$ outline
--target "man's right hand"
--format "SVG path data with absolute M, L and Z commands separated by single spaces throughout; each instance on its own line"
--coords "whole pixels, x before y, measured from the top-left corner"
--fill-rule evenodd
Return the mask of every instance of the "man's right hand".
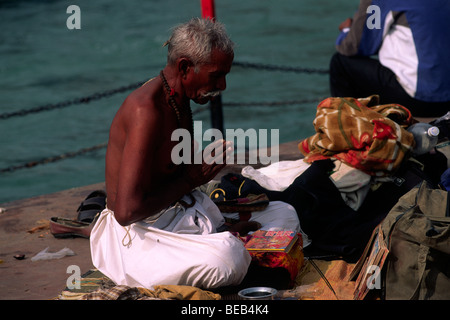
M 205 184 L 214 178 L 226 165 L 233 148 L 231 142 L 220 139 L 222 140 L 215 141 L 208 145 L 203 151 L 201 164 L 192 163 L 192 164 L 186 166 L 183 178 L 190 184 L 192 188 Z
M 238 232 L 240 236 L 244 236 L 248 234 L 248 232 L 252 231 L 256 231 L 262 227 L 260 223 L 256 221 L 241 221 L 237 223 L 230 227 L 229 231 L 232 232 Z

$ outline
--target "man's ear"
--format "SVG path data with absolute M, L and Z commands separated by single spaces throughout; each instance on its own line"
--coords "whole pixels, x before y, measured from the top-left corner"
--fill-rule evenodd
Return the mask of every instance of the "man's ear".
M 184 57 L 183 57 L 178 60 L 178 70 L 184 79 L 185 78 L 192 67 L 192 62 L 188 59 Z

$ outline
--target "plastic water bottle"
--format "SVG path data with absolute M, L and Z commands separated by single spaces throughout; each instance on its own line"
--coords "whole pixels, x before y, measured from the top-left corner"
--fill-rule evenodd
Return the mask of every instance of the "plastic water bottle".
M 407 130 L 408 131 L 413 134 L 414 139 L 416 144 L 413 150 L 413 155 L 421 155 L 430 152 L 436 145 L 438 141 L 439 128 L 430 124 L 426 123 L 417 123 L 410 126 Z

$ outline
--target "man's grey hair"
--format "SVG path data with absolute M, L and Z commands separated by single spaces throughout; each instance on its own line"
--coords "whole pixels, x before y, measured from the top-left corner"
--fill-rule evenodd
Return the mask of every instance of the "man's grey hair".
M 233 54 L 234 44 L 229 37 L 223 24 L 217 21 L 213 21 L 210 19 L 194 18 L 189 21 L 174 28 L 171 36 L 165 45 L 168 45 L 168 55 L 167 60 L 168 64 L 174 64 L 178 58 L 183 57 L 188 58 L 194 65 L 196 72 L 199 66 L 210 62 L 212 50 L 216 48 L 227 54 Z

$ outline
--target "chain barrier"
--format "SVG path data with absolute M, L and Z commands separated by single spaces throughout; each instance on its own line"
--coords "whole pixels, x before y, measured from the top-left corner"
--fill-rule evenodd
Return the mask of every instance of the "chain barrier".
M 310 68 L 297 67 L 281 66 L 268 64 L 264 64 L 244 62 L 233 62 L 233 65 L 245 68 L 262 69 L 260 70 L 277 71 L 289 72 L 302 73 L 306 73 L 310 74 L 314 73 L 323 74 L 328 74 L 329 70 L 324 69 Z
M 228 107 L 242 107 L 240 106 L 249 107 L 254 107 L 258 106 L 261 107 L 282 106 L 296 105 L 308 103 L 317 103 L 319 99 L 305 99 L 303 100 L 296 100 L 284 101 L 262 102 L 225 102 L 224 101 L 223 106 Z
M 0 119 L 4 120 L 12 117 L 19 116 L 25 116 L 29 114 L 35 113 L 68 107 L 68 106 L 91 102 L 103 98 L 111 96 L 115 94 L 125 92 L 130 90 L 135 89 L 142 85 L 146 81 L 143 81 L 102 92 L 97 93 L 87 96 L 67 101 L 54 104 L 49 104 L 29 109 L 23 109 L 18 111 L 7 113 L 0 114 Z
M 81 149 L 77 151 L 73 152 L 69 152 L 56 156 L 49 157 L 38 160 L 33 161 L 23 164 L 0 169 L 0 173 L 10 172 L 26 168 L 30 168 L 41 164 L 45 164 L 55 162 L 61 160 L 75 157 L 86 153 L 95 151 L 106 147 L 107 143 L 103 143 L 90 147 Z
M 31 114 L 58 109 L 61 109 L 69 106 L 87 103 L 111 96 L 118 93 L 121 93 L 135 89 L 144 84 L 147 80 L 123 86 L 83 97 L 54 104 L 48 104 L 28 109 L 24 109 L 12 112 L 0 114 L 0 120 L 5 120 L 13 117 L 24 116 Z M 57 156 L 53 156 L 29 162 L 19 165 L 12 166 L 0 169 L 0 173 L 6 173 L 18 170 L 32 167 L 43 164 L 51 163 L 78 156 L 107 147 L 107 143 L 102 143 L 91 147 L 83 148 L 74 152 L 68 152 Z M 328 70 L 322 69 L 280 66 L 268 64 L 263 64 L 244 62 L 233 62 L 233 65 L 244 68 L 250 68 L 271 71 L 282 71 L 287 72 L 328 74 Z M 317 102 L 317 100 L 305 99 L 303 100 L 280 101 L 270 102 L 234 102 L 222 103 L 226 107 L 236 107 L 243 106 L 247 107 L 256 106 L 284 106 Z M 193 113 L 193 115 L 209 109 L 209 106 L 197 108 Z
M 81 155 L 105 148 L 107 146 L 107 142 L 90 147 L 84 148 L 74 152 L 68 152 L 57 156 L 53 156 L 45 158 L 38 160 L 32 161 L 19 165 L 12 166 L 0 169 L 0 173 L 7 173 L 22 169 L 29 168 L 39 165 L 43 164 L 52 163 Z M 210 107 L 202 107 L 194 111 L 193 110 L 193 115 L 197 114 L 208 109 Z
M 12 112 L 0 114 L 0 120 L 10 119 L 9 118 L 47 111 L 64 108 L 70 106 L 86 103 L 108 97 L 118 93 L 122 93 L 139 87 L 147 81 L 147 80 L 124 86 L 118 88 L 97 93 L 87 96 L 54 104 L 48 104 L 28 109 L 24 109 Z M 244 62 L 233 62 L 233 65 L 244 68 L 249 68 L 272 71 L 296 72 L 299 73 L 310 73 L 327 74 L 329 70 L 321 69 L 281 66 L 267 64 L 263 64 Z M 260 102 L 251 104 L 245 103 L 240 105 L 246 106 L 257 105 L 261 105 Z M 277 105 L 282 105 L 291 104 L 291 102 L 281 102 Z

